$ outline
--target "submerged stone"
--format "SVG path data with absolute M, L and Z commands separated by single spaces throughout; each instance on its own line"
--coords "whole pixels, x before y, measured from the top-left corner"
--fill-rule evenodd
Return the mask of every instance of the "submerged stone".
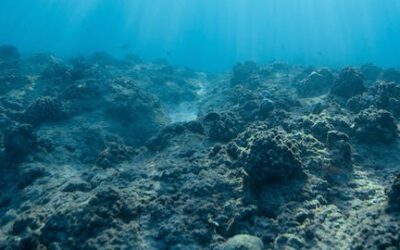
M 233 75 L 230 82 L 232 86 L 241 85 L 254 87 L 259 85 L 260 83 L 258 74 L 260 73 L 260 70 L 256 63 L 252 62 L 253 61 L 249 61 L 242 64 L 240 63 L 236 65 L 233 69 Z
M 8 161 L 12 163 L 19 163 L 23 161 L 28 155 L 36 149 L 38 145 L 37 138 L 35 134 L 32 126 L 25 124 L 18 124 L 11 127 L 6 130 L 4 134 L 4 140 L 5 156 Z
M 331 90 L 331 94 L 337 96 L 347 99 L 353 96 L 363 93 L 366 89 L 362 75 L 354 69 L 350 67 L 343 69 L 340 73 L 333 86 Z
M 264 245 L 261 239 L 257 237 L 249 235 L 241 234 L 243 235 L 237 235 L 229 239 L 218 247 L 219 250 L 262 250 L 264 249 Z
M 382 69 L 372 64 L 364 64 L 366 65 L 362 65 L 360 69 L 361 73 L 365 76 L 366 80 L 372 81 L 372 82 L 377 80 L 382 71 Z
M 298 83 L 297 87 L 297 91 L 300 96 L 305 97 L 313 97 L 321 95 L 327 93 L 333 84 L 334 78 L 333 74 L 328 70 L 326 69 L 322 69 L 318 71 L 314 71 L 310 74 L 304 79 Z
M 385 110 L 373 108 L 372 107 L 362 111 L 355 117 L 354 122 L 352 126 L 354 134 L 358 140 L 362 142 L 371 144 L 378 143 L 388 143 L 392 142 L 396 140 L 398 136 L 397 122 L 391 113 Z
M 272 129 L 265 131 L 251 131 L 252 135 L 248 142 L 245 152 L 242 158 L 244 169 L 247 173 L 244 180 L 246 186 L 247 186 L 254 190 L 264 186 L 276 183 L 280 183 L 294 179 L 298 179 L 304 177 L 303 166 L 299 151 L 299 145 L 287 135 L 287 133 L 279 129 Z
M 387 82 L 391 82 L 400 83 L 400 71 L 396 69 L 392 68 L 391 68 L 383 71 L 380 78 L 382 78 L 380 79 Z
M 400 174 L 398 174 L 394 180 L 388 191 L 388 197 L 389 205 L 396 209 L 400 211 Z
M 67 113 L 62 102 L 55 98 L 46 96 L 44 97 L 40 97 L 30 104 L 23 114 L 23 118 L 24 122 L 31 124 L 36 126 L 44 122 L 50 122 L 59 121 L 67 117 Z
M 349 142 L 350 140 L 347 134 L 337 131 L 329 131 L 327 135 L 327 144 L 329 149 L 329 153 L 331 160 L 331 162 L 332 166 L 340 168 L 348 169 L 352 169 L 352 149 Z

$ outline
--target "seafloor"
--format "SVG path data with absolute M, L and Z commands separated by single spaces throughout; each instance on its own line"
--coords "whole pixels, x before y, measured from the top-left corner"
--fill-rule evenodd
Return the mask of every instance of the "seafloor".
M 371 65 L 338 69 L 305 67 L 281 63 L 259 66 L 251 62 L 237 64 L 230 73 L 213 75 L 173 67 L 162 61 L 144 62 L 134 56 L 116 59 L 104 53 L 63 61 L 47 53 L 22 58 L 13 46 L 2 46 L 0 53 L 0 249 L 225 249 L 400 249 L 400 146 L 398 138 L 398 120 L 400 116 L 400 72 L 395 69 L 384 69 Z

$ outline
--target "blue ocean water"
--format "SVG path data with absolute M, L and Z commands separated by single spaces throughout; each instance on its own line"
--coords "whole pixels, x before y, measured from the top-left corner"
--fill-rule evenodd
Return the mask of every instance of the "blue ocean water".
M 238 61 L 253 60 L 261 63 L 276 60 L 302 64 L 337 66 L 370 62 L 385 67 L 399 67 L 400 49 L 400 1 L 396 0 L 228 0 L 29 0 L 1 0 L 0 5 L 0 44 L 14 44 L 24 53 L 31 53 L 49 51 L 67 57 L 73 55 L 85 55 L 97 51 L 104 51 L 119 56 L 128 53 L 134 53 L 146 59 L 166 58 L 173 64 L 208 71 L 225 71 Z

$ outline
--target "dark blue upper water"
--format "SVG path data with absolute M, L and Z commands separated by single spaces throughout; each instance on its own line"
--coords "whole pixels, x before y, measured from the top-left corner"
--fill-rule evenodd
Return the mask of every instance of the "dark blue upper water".
M 395 0 L 198 0 L 1 0 L 0 4 L 0 43 L 13 44 L 26 53 L 49 51 L 65 56 L 90 54 L 95 51 L 105 51 L 117 55 L 134 53 L 146 59 L 165 58 L 175 64 L 208 71 L 219 71 L 229 69 L 236 61 L 251 60 L 262 62 L 277 60 L 303 64 L 338 66 L 370 62 L 387 67 L 399 67 L 400 51 L 400 1 Z

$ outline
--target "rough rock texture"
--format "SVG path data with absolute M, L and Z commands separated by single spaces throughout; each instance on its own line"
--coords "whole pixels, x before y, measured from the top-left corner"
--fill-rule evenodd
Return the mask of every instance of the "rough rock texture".
M 339 74 L 331 90 L 331 94 L 337 96 L 347 99 L 353 96 L 363 93 L 366 89 L 364 85 L 364 83 L 363 76 L 354 69 L 349 67 L 342 70 Z
M 264 249 L 264 245 L 262 241 L 257 237 L 256 237 L 249 235 L 237 235 L 229 239 L 223 244 L 217 249 L 224 250 L 262 250 Z
M 336 167 L 348 169 L 352 169 L 352 151 L 350 143 L 349 144 L 350 140 L 347 134 L 341 132 L 335 131 L 329 131 L 327 135 L 327 143 L 329 151 L 331 158 L 331 164 Z
M 204 119 L 204 122 L 208 128 L 208 132 L 210 139 L 217 141 L 226 142 L 236 137 L 240 133 L 242 126 L 240 119 L 233 113 L 229 112 L 225 113 L 220 113 L 222 114 L 212 112 L 206 115 Z
M 23 161 L 25 157 L 34 151 L 37 147 L 37 138 L 31 125 L 24 124 L 18 124 L 11 127 L 6 130 L 4 134 L 3 145 L 4 143 L 4 149 L 6 160 L 12 163 L 17 163 Z
M 396 140 L 398 136 L 397 122 L 391 113 L 385 110 L 380 109 L 368 108 L 357 115 L 354 120 L 353 128 L 353 132 L 356 137 L 361 141 L 367 143 L 375 143 L 379 142 L 384 143 L 388 143 L 392 142 Z
M 96 164 L 97 166 L 106 168 L 108 167 L 112 167 L 129 160 L 135 154 L 133 149 L 124 145 L 115 143 L 111 143 L 108 147 L 99 154 L 96 160 Z
M 174 67 L 163 61 L 145 62 L 132 55 L 122 58 L 115 58 L 105 53 L 63 61 L 50 54 L 39 54 L 26 57 L 12 47 L 2 47 L 0 51 L 0 213 L 0 249 L 271 249 L 398 249 L 400 240 L 398 198 L 398 174 L 400 170 L 400 142 L 397 138 L 400 92 L 396 83 L 384 81 L 382 71 L 368 64 L 359 69 L 365 76 L 365 82 L 354 69 L 345 69 L 337 77 L 335 69 L 322 70 L 279 62 L 258 66 L 253 63 L 238 64 L 232 74 L 208 74 Z M 333 75 L 336 79 L 330 96 L 320 81 L 312 81 L 314 71 L 321 75 Z M 297 83 L 304 81 L 322 91 L 304 88 L 301 99 Z
M 300 96 L 305 97 L 309 97 L 318 96 L 327 93 L 332 86 L 332 85 L 334 81 L 334 77 L 332 73 L 327 69 L 322 69 L 318 71 L 314 71 L 310 74 L 304 79 L 298 83 L 297 87 L 297 91 Z
M 1 70 L 14 69 L 18 67 L 19 65 L 20 54 L 19 53 L 16 47 L 15 47 L 11 45 L 2 45 L 4 46 L 0 46 L 0 57 L 1 61 L 0 64 L 0 68 Z
M 400 211 L 400 174 L 398 174 L 393 181 L 393 182 L 388 191 L 388 197 L 389 205 Z
M 380 77 L 383 81 L 390 82 L 400 83 L 400 71 L 396 69 L 392 68 L 391 68 L 383 71 Z
M 400 87 L 398 84 L 392 83 L 380 83 L 380 84 L 374 87 L 371 91 L 374 96 L 375 104 L 378 108 L 385 109 L 393 113 L 396 117 L 400 115 Z
M 302 162 L 299 153 L 299 147 L 295 141 L 291 139 L 283 130 L 275 129 L 264 131 L 251 131 L 252 136 L 248 140 L 248 144 L 243 156 L 243 165 L 246 172 L 245 184 L 255 190 L 260 188 L 263 186 L 287 181 L 304 177 Z M 249 131 L 244 132 L 249 134 Z
M 67 117 L 67 113 L 62 102 L 54 98 L 45 96 L 47 97 L 41 97 L 36 100 L 27 107 L 22 116 L 22 120 L 27 123 L 36 126 L 44 122 L 52 122 L 61 120 Z
M 259 76 L 260 71 L 259 67 L 255 63 L 251 61 L 248 61 L 242 64 L 240 63 L 236 65 L 233 69 L 233 75 L 230 82 L 231 86 L 241 85 L 252 86 L 250 87 L 255 87 L 260 84 L 260 80 L 261 80 Z
M 377 80 L 379 77 L 382 71 L 382 69 L 375 65 L 371 64 L 365 64 L 361 66 L 360 70 L 363 75 L 364 76 L 366 80 L 373 82 Z

